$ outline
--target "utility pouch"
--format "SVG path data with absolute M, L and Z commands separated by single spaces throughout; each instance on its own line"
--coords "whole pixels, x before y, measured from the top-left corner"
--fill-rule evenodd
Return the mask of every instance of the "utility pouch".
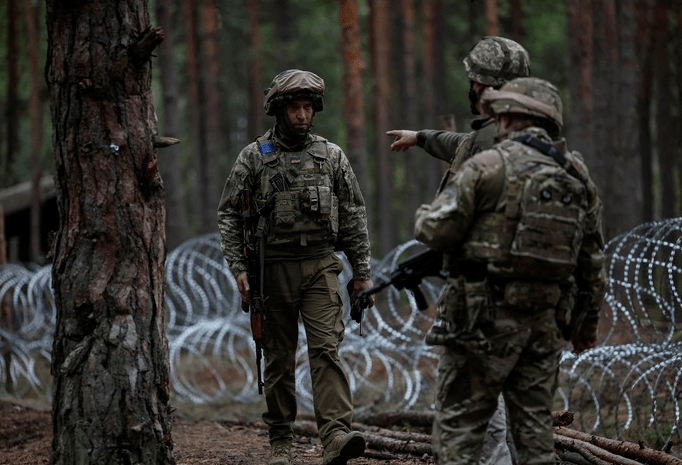
M 493 318 L 492 311 L 492 302 L 488 280 L 484 279 L 479 281 L 471 281 L 464 278 L 463 280 L 465 301 L 468 325 L 467 329 L 471 330 L 477 323 L 481 323 L 489 321 Z
M 504 290 L 504 300 L 507 305 L 522 310 L 541 310 L 551 308 L 556 308 L 561 296 L 561 290 L 559 284 L 546 282 L 513 280 L 507 283 Z
M 296 214 L 297 210 L 296 205 L 298 201 L 298 196 L 296 192 L 292 191 L 286 191 L 282 192 L 276 192 L 274 195 L 274 212 L 273 214 L 275 227 L 282 226 L 293 226 L 296 221 Z

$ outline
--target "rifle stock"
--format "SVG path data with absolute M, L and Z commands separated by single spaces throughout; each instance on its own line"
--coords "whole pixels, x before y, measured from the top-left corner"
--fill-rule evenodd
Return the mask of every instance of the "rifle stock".
M 264 385 L 261 366 L 262 354 L 263 329 L 265 316 L 261 285 L 261 268 L 259 260 L 261 245 L 256 231 L 258 219 L 258 215 L 254 206 L 250 191 L 246 188 L 241 195 L 241 201 L 242 215 L 244 219 L 244 232 L 245 246 L 244 250 L 246 261 L 249 285 L 249 303 L 242 302 L 242 309 L 250 314 L 250 324 L 256 351 L 256 357 L 258 392 L 262 395 Z

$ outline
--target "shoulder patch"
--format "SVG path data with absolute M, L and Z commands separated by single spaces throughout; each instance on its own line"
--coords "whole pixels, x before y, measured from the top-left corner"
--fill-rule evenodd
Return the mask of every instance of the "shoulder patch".
M 267 142 L 268 143 L 260 144 L 259 146 L 259 150 L 262 155 L 269 154 L 267 153 L 275 152 L 276 150 L 275 146 L 271 143 Z

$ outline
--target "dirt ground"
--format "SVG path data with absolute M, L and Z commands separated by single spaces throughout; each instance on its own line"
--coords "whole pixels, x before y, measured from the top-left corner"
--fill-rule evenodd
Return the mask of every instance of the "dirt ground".
M 177 465 L 252 465 L 265 464 L 269 456 L 267 434 L 263 424 L 259 421 L 245 422 L 230 420 L 197 419 L 184 414 L 175 416 L 172 432 L 174 443 L 174 456 Z M 0 402 L 0 465 L 14 465 L 19 464 L 32 465 L 49 464 L 52 430 L 49 404 L 44 401 L 21 400 L 2 398 Z M 368 449 L 365 456 L 350 461 L 348 465 L 418 465 L 433 464 L 431 457 L 419 457 L 392 453 L 388 454 Z M 293 449 L 293 463 L 297 465 L 320 465 L 322 460 L 322 448 L 317 437 L 299 435 L 296 439 Z

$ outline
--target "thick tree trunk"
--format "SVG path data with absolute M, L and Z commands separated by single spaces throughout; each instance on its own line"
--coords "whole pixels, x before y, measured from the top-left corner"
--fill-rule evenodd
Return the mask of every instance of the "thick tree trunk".
M 174 29 L 171 23 L 171 0 L 157 0 L 156 5 L 157 23 L 164 33 L 164 40 L 159 46 L 158 58 L 163 107 L 162 118 L 162 136 L 179 138 L 181 133 L 178 81 L 173 48 L 174 40 Z M 167 232 L 167 247 L 172 250 L 187 239 L 187 219 L 183 178 L 182 151 L 180 145 L 172 145 L 162 151 L 159 164 L 166 192 Z
M 362 51 L 358 7 L 358 0 L 339 0 L 339 16 L 341 35 L 341 46 L 343 66 L 343 74 L 342 81 L 344 100 L 343 112 L 347 138 L 346 152 L 357 178 L 366 203 L 368 218 L 373 218 L 372 205 L 369 200 L 373 197 L 369 179 L 369 167 L 365 127 L 364 100 L 362 81 L 362 73 L 365 67 L 361 55 Z
M 371 52 L 373 84 L 373 115 L 375 130 L 375 142 L 378 171 L 378 194 L 379 246 L 377 252 L 381 257 L 396 245 L 393 193 L 393 186 L 394 172 L 386 139 L 385 133 L 389 130 L 390 82 L 390 59 L 388 5 L 387 0 L 370 0 L 371 32 Z
M 157 168 L 157 159 L 153 144 L 156 123 L 152 101 L 150 55 L 161 39 L 160 31 L 150 29 L 146 4 L 143 0 L 83 2 L 47 1 L 48 46 L 47 77 L 50 94 L 60 228 L 54 244 L 53 286 L 57 315 L 51 369 L 54 380 L 52 464 L 173 464 L 172 450 L 168 351 L 164 320 L 163 292 L 165 249 L 163 186 Z

